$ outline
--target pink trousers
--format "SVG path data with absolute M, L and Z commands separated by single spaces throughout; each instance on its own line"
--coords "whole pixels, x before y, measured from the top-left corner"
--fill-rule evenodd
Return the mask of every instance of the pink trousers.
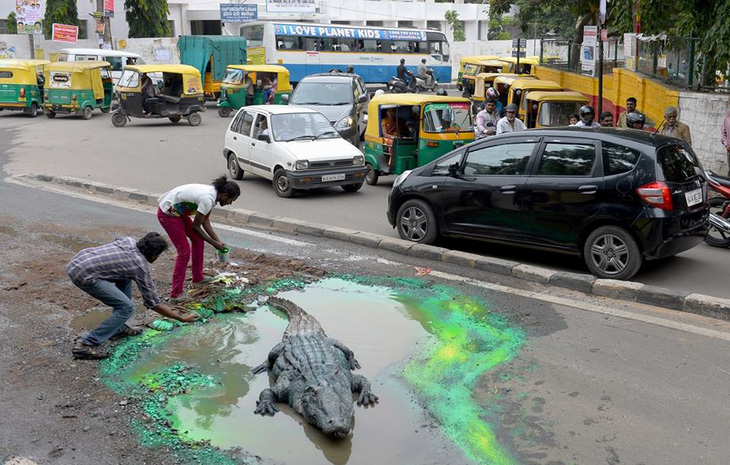
M 157 216 L 161 225 L 167 233 L 172 243 L 177 251 L 177 255 L 173 270 L 172 285 L 170 295 L 173 298 L 178 297 L 183 291 L 186 275 L 187 267 L 192 255 L 192 277 L 193 283 L 203 281 L 204 241 L 200 236 L 193 231 L 192 226 L 193 222 L 190 216 L 175 217 L 167 214 L 158 208 Z

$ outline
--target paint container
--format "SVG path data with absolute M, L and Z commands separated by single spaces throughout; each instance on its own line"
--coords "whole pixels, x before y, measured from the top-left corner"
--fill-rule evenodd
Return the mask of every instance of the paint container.
M 219 260 L 222 263 L 227 263 L 229 260 L 230 248 L 228 247 L 224 247 L 226 248 L 220 249 L 217 252 Z

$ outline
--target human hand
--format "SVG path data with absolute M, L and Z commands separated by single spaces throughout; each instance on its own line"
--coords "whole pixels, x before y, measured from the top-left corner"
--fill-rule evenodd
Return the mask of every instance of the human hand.
M 216 249 L 220 251 L 221 250 L 226 249 L 227 247 L 225 243 L 219 241 L 216 247 Z
M 177 315 L 177 319 L 182 322 L 187 323 L 192 323 L 199 319 L 199 315 L 197 314 L 188 313 L 182 306 L 176 306 L 173 308 Z

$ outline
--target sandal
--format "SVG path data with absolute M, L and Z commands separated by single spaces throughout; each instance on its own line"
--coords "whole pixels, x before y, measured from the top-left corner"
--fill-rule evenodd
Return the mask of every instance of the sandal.
M 81 359 L 96 360 L 103 359 L 109 357 L 109 353 L 99 347 L 94 347 L 86 345 L 81 342 L 76 342 L 72 349 L 72 353 L 75 359 Z
M 119 331 L 109 339 L 114 340 L 132 336 L 137 336 L 143 333 L 143 328 L 133 328 L 125 324 L 124 328 Z

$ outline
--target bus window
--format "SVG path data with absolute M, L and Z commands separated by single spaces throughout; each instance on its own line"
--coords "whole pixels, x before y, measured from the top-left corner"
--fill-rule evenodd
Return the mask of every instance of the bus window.
M 241 34 L 248 42 L 247 47 L 263 46 L 264 25 L 251 25 L 249 26 L 245 26 L 241 28 Z
M 312 38 L 308 37 L 304 39 L 305 45 L 305 50 L 308 51 L 319 51 L 320 49 L 319 44 L 320 40 L 316 38 Z
M 429 41 L 429 53 L 432 55 L 442 55 L 444 61 L 449 61 L 449 47 L 448 42 L 444 40 L 445 41 Z
M 407 41 L 393 41 L 391 44 L 391 51 L 395 53 L 406 53 L 410 52 L 409 47 L 409 42 Z
M 301 50 L 301 38 L 290 36 L 276 36 L 277 49 L 282 50 Z
M 346 52 L 357 51 L 356 44 L 354 39 L 333 39 L 333 50 L 337 51 Z
M 424 53 L 422 52 L 421 51 L 421 45 L 419 42 L 414 41 L 410 42 L 409 41 L 408 50 L 412 53 Z

